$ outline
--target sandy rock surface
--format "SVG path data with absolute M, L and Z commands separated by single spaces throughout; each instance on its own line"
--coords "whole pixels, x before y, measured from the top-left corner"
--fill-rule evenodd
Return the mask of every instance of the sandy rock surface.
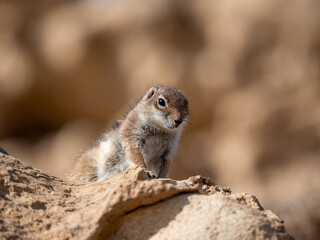
M 125 216 L 121 220 L 121 225 L 111 239 L 160 239 L 158 240 L 167 239 L 289 239 L 288 235 L 283 232 L 284 226 L 274 214 L 269 216 L 262 212 L 251 207 L 253 206 L 241 204 L 236 200 L 229 196 L 218 194 L 209 195 L 191 194 L 180 194 L 169 199 L 151 206 L 141 208 Z
M 133 168 L 102 181 L 82 184 L 50 176 L 12 157 L 0 153 L 0 238 L 11 239 L 150 239 L 292 239 L 285 230 L 283 222 L 273 213 L 263 209 L 256 198 L 248 194 L 232 194 L 229 188 L 220 187 L 208 179 L 200 176 L 191 177 L 187 180 L 177 181 L 170 179 L 163 179 L 149 180 L 146 173 L 141 168 Z

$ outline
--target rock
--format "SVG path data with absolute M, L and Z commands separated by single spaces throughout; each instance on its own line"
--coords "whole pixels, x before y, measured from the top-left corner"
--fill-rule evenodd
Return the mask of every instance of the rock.
M 0 146 L 0 153 L 2 153 L 6 155 L 9 155 L 7 151 L 6 151 L 2 148 Z
M 285 230 L 284 224 L 275 214 L 263 209 L 256 198 L 248 194 L 232 194 L 229 188 L 223 188 L 215 184 L 209 179 L 199 176 L 191 177 L 186 180 L 178 181 L 170 179 L 149 179 L 146 173 L 140 168 L 133 168 L 102 181 L 86 183 L 79 183 L 50 176 L 10 156 L 0 154 L 0 221 L 1 225 L 0 234 L 0 239 L 145 239 L 149 238 L 160 239 L 292 239 Z
M 130 239 L 134 240 L 143 239 L 237 239 L 288 239 L 288 235 L 283 232 L 283 224 L 276 220 L 272 220 L 261 212 L 240 203 L 236 201 L 231 197 L 218 194 L 209 195 L 191 194 L 188 193 L 175 196 L 167 200 L 151 206 L 141 208 L 123 217 L 120 225 L 118 229 L 111 239 Z

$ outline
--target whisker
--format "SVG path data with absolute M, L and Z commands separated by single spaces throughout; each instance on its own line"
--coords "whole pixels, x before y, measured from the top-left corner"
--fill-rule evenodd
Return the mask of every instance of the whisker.
M 186 119 L 184 119 L 183 122 L 184 122 L 190 126 L 193 126 L 192 122 L 190 120 Z

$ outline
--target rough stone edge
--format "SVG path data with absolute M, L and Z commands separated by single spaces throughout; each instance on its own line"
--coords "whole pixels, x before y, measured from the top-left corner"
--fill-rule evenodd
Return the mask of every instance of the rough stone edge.
M 191 177 L 185 180 L 178 181 L 170 179 L 157 179 L 149 180 L 147 174 L 140 168 L 132 168 L 124 172 L 136 171 L 131 178 L 120 183 L 118 187 L 126 187 L 130 186 L 134 189 L 139 189 L 136 195 L 131 196 L 125 201 L 123 201 L 121 191 L 116 191 L 110 192 L 106 199 L 106 204 L 102 213 L 97 219 L 97 228 L 92 228 L 87 234 L 82 235 L 81 239 L 99 239 L 100 236 L 105 236 L 113 232 L 115 223 L 124 215 L 140 207 L 154 204 L 158 202 L 182 193 L 195 193 L 212 195 L 213 194 L 219 194 L 224 195 L 242 204 L 244 204 L 259 211 L 268 218 L 268 220 L 275 224 L 276 229 L 281 233 L 285 232 L 284 222 L 274 213 L 269 210 L 264 210 L 256 197 L 246 193 L 231 193 L 230 188 L 217 185 L 208 178 L 199 175 Z M 55 185 L 65 185 L 60 187 L 82 187 L 88 184 L 100 186 L 104 181 L 99 182 L 83 183 L 74 182 L 48 175 L 39 170 L 34 168 L 18 159 L 0 153 L 0 160 L 4 159 L 8 161 L 6 167 L 10 168 L 14 167 L 20 169 L 26 170 L 31 174 L 38 178 L 43 178 Z M 151 183 L 148 188 L 157 192 L 147 190 L 149 189 L 144 189 L 145 181 Z M 116 178 L 121 177 L 120 174 L 113 176 Z M 56 187 L 54 191 L 58 191 L 61 189 Z M 114 203 L 110 206 L 106 207 L 110 202 Z M 115 199 L 117 192 L 121 193 Z M 112 207 L 112 211 L 107 211 Z M 159 189 L 159 181 L 161 183 Z M 289 237 L 294 238 L 288 234 Z

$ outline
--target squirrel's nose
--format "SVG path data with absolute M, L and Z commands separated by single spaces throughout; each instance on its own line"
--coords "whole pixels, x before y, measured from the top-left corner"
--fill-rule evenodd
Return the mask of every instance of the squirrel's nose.
M 182 123 L 182 119 L 180 117 L 179 119 L 175 119 L 174 121 L 176 125 L 177 126 L 181 124 Z

